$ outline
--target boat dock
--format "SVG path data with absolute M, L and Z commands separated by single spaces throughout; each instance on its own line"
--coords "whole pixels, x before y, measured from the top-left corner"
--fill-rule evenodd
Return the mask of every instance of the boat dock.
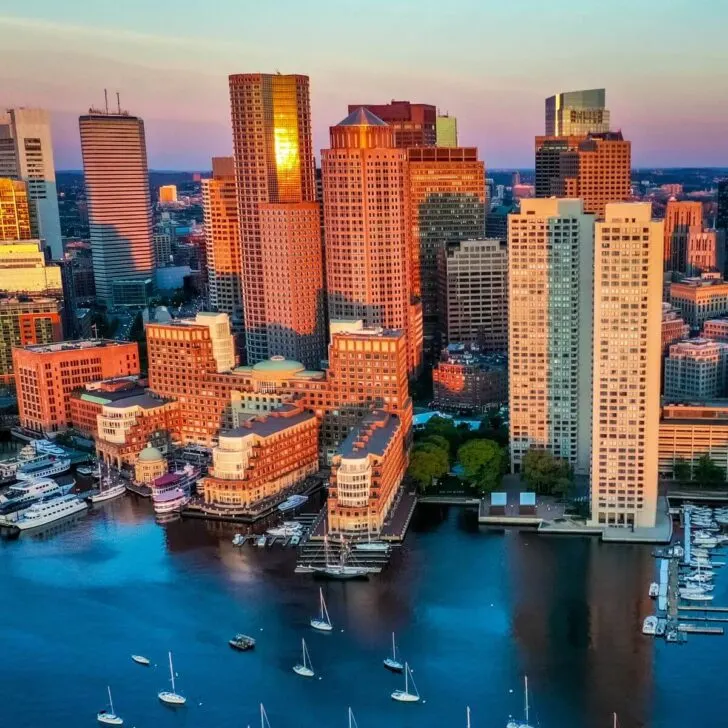
M 693 634 L 699 634 L 722 635 L 724 634 L 724 627 L 714 627 L 694 625 L 689 623 L 678 623 L 678 631 Z

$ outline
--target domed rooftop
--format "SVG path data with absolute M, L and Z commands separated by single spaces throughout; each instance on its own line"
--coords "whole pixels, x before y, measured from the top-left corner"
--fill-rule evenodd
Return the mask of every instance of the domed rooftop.
M 149 445 L 140 452 L 138 459 L 141 461 L 150 462 L 155 461 L 162 460 L 164 457 L 160 450 L 150 445 Z
M 360 107 L 349 114 L 346 118 L 339 122 L 338 126 L 388 126 L 386 122 L 385 122 L 369 110 L 364 107 Z
M 293 374 L 304 370 L 305 366 L 300 362 L 294 360 L 290 360 L 278 355 L 274 356 L 267 360 L 256 363 L 253 367 L 253 372 L 268 374 Z

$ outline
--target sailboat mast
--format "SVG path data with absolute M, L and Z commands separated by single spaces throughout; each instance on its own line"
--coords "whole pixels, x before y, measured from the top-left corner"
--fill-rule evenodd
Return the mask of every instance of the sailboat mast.
M 174 672 L 173 667 L 171 651 L 168 654 L 169 659 L 170 673 L 171 678 L 172 692 L 175 692 L 176 689 L 175 686 Z
M 615 711 L 613 714 L 613 728 L 617 728 L 617 715 Z
M 405 669 L 405 693 L 409 693 L 408 683 L 409 669 L 408 665 L 406 662 Z
M 110 708 L 112 715 L 115 714 L 112 697 L 111 695 L 110 686 L 107 686 Z
M 395 638 L 395 634 L 393 631 L 392 636 L 393 659 L 396 663 L 396 647 Z
M 524 676 L 525 696 L 525 719 L 527 724 L 529 721 L 529 710 L 528 687 L 528 680 L 527 676 Z

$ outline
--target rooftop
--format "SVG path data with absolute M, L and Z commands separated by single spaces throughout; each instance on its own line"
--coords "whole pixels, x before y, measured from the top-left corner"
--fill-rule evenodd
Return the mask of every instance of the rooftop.
M 344 119 L 336 126 L 388 126 L 386 122 L 385 122 L 366 108 L 362 106 L 352 112 Z
M 362 419 L 359 425 L 348 436 L 340 446 L 339 453 L 343 458 L 352 459 L 365 459 L 369 454 L 383 456 L 390 442 L 400 427 L 400 418 L 383 410 L 375 410 Z
M 111 401 L 106 405 L 109 407 L 123 409 L 130 407 L 140 407 L 143 409 L 154 409 L 167 403 L 169 400 L 161 398 L 155 397 L 144 391 L 130 396 L 128 391 L 119 393 L 127 395 Z
M 68 341 L 39 345 L 31 345 L 23 347 L 19 347 L 26 351 L 37 353 L 54 353 L 66 351 L 77 351 L 97 348 L 127 346 L 133 343 L 128 341 L 119 341 L 104 339 L 95 339 L 91 340 L 86 340 Z
M 224 437 L 244 437 L 250 434 L 255 434 L 261 437 L 267 437 L 285 430 L 290 427 L 316 418 L 314 414 L 291 404 L 285 404 L 265 416 L 249 419 L 240 427 L 219 433 Z

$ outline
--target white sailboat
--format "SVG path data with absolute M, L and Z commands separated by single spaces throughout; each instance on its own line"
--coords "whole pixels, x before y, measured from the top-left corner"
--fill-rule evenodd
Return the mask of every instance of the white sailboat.
M 321 587 L 320 589 L 320 617 L 311 619 L 309 624 L 316 630 L 328 632 L 332 631 L 333 627 L 329 615 Z
M 91 503 L 103 502 L 123 495 L 126 491 L 126 487 L 123 481 L 113 485 L 111 479 L 110 472 L 102 481 L 101 461 L 99 460 L 98 476 L 99 482 L 98 481 L 99 492 L 90 497 Z
M 349 707 L 348 710 L 348 728 L 358 728 L 358 726 L 354 717 L 351 707 Z
M 260 707 L 261 728 L 271 728 L 266 712 L 262 703 L 261 702 Z
M 170 681 L 172 687 L 172 691 L 162 691 L 158 693 L 158 699 L 168 705 L 179 706 L 186 704 L 186 699 L 187 698 L 176 692 L 175 681 L 175 675 L 173 665 L 171 652 L 169 652 Z
M 354 544 L 353 548 L 357 551 L 380 553 L 387 553 L 390 549 L 390 545 L 386 542 L 379 540 L 372 541 L 371 536 L 371 520 L 368 521 L 367 541 L 358 542 Z
M 304 677 L 312 677 L 315 675 L 305 641 L 305 639 L 302 639 L 302 664 L 297 664 L 293 667 L 293 671 L 297 674 Z
M 395 635 L 393 631 L 392 636 L 392 656 L 384 659 L 383 662 L 384 666 L 389 670 L 395 672 L 402 672 L 404 668 L 401 662 L 397 660 L 396 648 Z
M 97 722 L 108 725 L 115 725 L 119 726 L 123 725 L 123 719 L 115 714 L 112 697 L 109 685 L 107 687 L 109 702 L 109 710 L 102 710 L 97 713 Z
M 149 666 L 150 662 L 149 658 L 141 655 L 131 655 L 131 659 L 136 663 L 145 666 Z
M 510 718 L 505 728 L 533 728 L 529 722 L 529 708 L 528 685 L 528 679 L 525 675 L 524 680 L 525 715 L 525 721 L 523 722 L 511 719 Z
M 406 661 L 405 666 L 405 686 L 404 690 L 396 690 L 390 694 L 393 699 L 400 702 L 419 702 L 420 696 L 411 673 L 408 663 Z M 410 692 L 409 687 L 410 680 L 415 692 Z

